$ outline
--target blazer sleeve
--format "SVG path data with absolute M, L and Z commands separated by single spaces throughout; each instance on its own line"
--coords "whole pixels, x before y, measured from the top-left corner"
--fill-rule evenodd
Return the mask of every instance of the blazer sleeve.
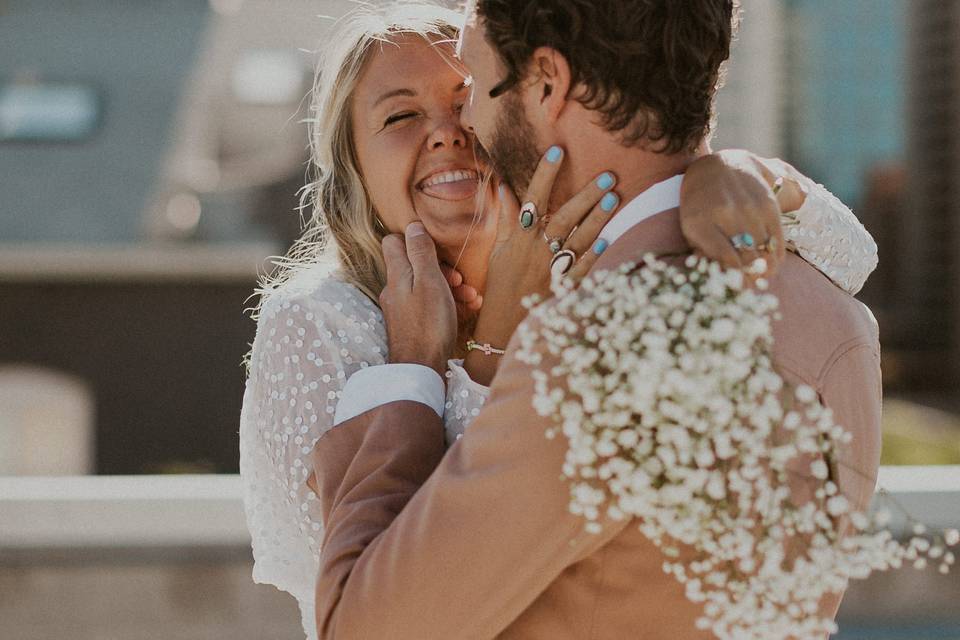
M 593 553 L 628 525 L 623 521 L 604 521 L 601 534 L 586 533 L 583 520 L 569 512 L 569 488 L 562 475 L 566 438 L 547 439 L 548 421 L 532 409 L 533 383 L 530 367 L 515 358 L 511 347 L 494 382 L 489 400 L 464 435 L 443 455 L 443 426 L 437 414 L 421 403 L 402 401 L 379 407 L 340 425 L 318 443 L 313 456 L 327 524 L 316 591 L 318 637 L 323 638 L 390 638 L 394 640 L 436 638 L 494 638 L 534 601 L 564 569 Z M 326 487 L 320 474 L 346 466 L 345 474 Z M 550 367 L 547 355 L 539 368 Z

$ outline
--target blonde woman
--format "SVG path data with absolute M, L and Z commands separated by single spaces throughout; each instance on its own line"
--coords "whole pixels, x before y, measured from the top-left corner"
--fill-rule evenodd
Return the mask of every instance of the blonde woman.
M 458 112 L 468 93 L 452 52 L 462 15 L 430 5 L 409 3 L 378 9 L 367 8 L 339 22 L 324 53 L 313 91 L 311 137 L 312 165 L 317 177 L 306 192 L 313 214 L 301 238 L 262 291 L 240 426 L 240 468 L 255 563 L 252 578 L 291 593 L 298 601 L 307 638 L 316 638 L 313 594 L 324 530 L 308 460 L 315 443 L 333 426 L 338 399 L 346 380 L 359 369 L 387 362 L 387 339 L 377 300 L 386 280 L 381 241 L 388 233 L 401 233 L 411 221 L 420 220 L 436 243 L 458 301 L 461 331 L 460 357 L 471 330 L 471 320 L 482 301 L 487 265 L 496 235 L 496 180 L 481 179 L 489 172 L 474 153 L 474 141 L 461 126 Z M 857 291 L 875 265 L 875 244 L 849 210 L 822 189 L 782 165 L 748 156 L 740 165 L 757 167 L 755 174 L 729 168 L 715 157 L 690 169 L 685 180 L 696 182 L 703 202 L 686 201 L 681 210 L 690 242 L 713 257 L 730 259 L 726 248 L 715 244 L 731 226 L 737 231 L 768 224 L 770 188 L 752 175 L 771 181 L 784 176 L 779 207 L 795 212 L 783 216 L 785 235 L 798 253 L 851 293 Z M 486 398 L 487 388 L 471 380 L 457 359 L 450 361 L 444 419 L 448 446 L 463 432 Z M 738 205 L 734 208 L 715 205 L 727 199 Z M 602 192 L 581 213 L 586 217 Z M 829 243 L 819 232 L 831 228 Z M 846 249 L 843 255 L 834 254 L 840 243 Z

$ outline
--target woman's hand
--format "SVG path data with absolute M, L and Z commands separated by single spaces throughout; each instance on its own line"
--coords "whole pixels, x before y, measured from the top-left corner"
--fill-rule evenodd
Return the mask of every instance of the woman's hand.
M 530 202 L 536 212 L 528 228 L 521 224 L 521 201 L 503 184 L 499 190 L 500 212 L 496 241 L 491 256 L 483 305 L 474 334 L 476 342 L 503 349 L 528 311 L 522 305 L 523 298 L 533 294 L 544 296 L 550 293 L 551 263 L 556 249 L 563 250 L 575 263 L 566 276 L 577 279 L 586 274 L 606 247 L 602 242 L 595 244 L 600 232 L 620 205 L 619 197 L 612 191 L 617 179 L 609 171 L 598 176 L 556 211 L 546 215 L 550 195 L 564 159 L 563 150 L 553 146 L 541 161 L 522 200 L 525 209 Z M 465 366 L 472 379 L 482 384 L 488 384 L 496 370 L 498 358 L 473 351 L 467 355 Z
M 479 311 L 483 303 L 483 297 L 476 288 L 465 283 L 462 273 L 447 263 L 441 262 L 440 267 L 445 279 L 449 285 L 454 298 L 457 303 L 463 306 L 466 310 L 474 312 Z
M 701 157 L 687 168 L 681 190 L 680 220 L 684 236 L 695 250 L 729 268 L 745 268 L 761 257 L 767 262 L 767 275 L 774 273 L 785 257 L 785 246 L 780 212 L 797 210 L 804 204 L 804 195 L 794 175 L 773 161 L 766 161 L 744 150 L 729 150 Z M 736 250 L 732 238 L 748 233 L 754 241 L 754 247 Z

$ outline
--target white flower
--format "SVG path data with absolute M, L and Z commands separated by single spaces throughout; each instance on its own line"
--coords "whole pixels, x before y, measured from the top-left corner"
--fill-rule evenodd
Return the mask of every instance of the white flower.
M 772 365 L 772 325 L 778 317 L 776 298 L 761 290 L 745 289 L 743 274 L 696 257 L 687 257 L 682 270 L 646 255 L 642 268 L 626 265 L 587 277 L 578 290 L 565 280 L 554 283 L 554 303 L 535 307 L 518 330 L 520 359 L 538 368 L 547 360 L 556 364 L 534 371 L 534 408 L 552 421 L 547 437 L 565 436 L 569 445 L 561 471 L 570 485 L 570 512 L 584 519 L 587 532 L 601 532 L 600 514 L 618 520 L 634 518 L 640 531 L 669 558 L 663 570 L 683 584 L 687 598 L 704 606 L 696 625 L 723 639 L 765 640 L 824 637 L 837 631 L 832 619 L 819 617 L 819 603 L 826 594 L 844 590 L 849 580 L 910 563 L 923 568 L 931 559 L 945 572 L 956 560 L 945 547 L 960 544 L 960 533 L 953 529 L 942 534 L 943 545 L 929 542 L 920 526 L 907 544 L 897 542 L 885 527 L 891 516 L 882 509 L 871 519 L 855 510 L 830 477 L 830 464 L 851 440 L 810 386 L 789 387 Z M 794 505 L 788 477 L 798 474 L 816 484 L 812 499 Z M 810 543 L 791 564 L 785 564 L 784 539 L 800 537 Z M 797 463 L 803 456 L 812 456 L 808 476 Z M 854 525 L 851 535 L 840 533 L 846 515 Z
M 811 463 L 811 474 L 818 479 L 825 480 L 829 474 L 829 469 L 827 463 L 818 459 Z

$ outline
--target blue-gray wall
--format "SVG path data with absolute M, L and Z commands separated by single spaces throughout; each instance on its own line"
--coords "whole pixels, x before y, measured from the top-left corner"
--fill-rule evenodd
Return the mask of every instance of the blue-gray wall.
M 789 27 L 792 45 L 786 78 L 773 80 L 784 82 L 788 87 L 790 120 L 789 159 L 813 177 L 825 183 L 844 201 L 856 207 L 862 204 L 864 177 L 869 169 L 879 163 L 901 160 L 905 154 L 906 60 L 907 34 L 904 21 L 910 6 L 908 0 L 787 0 Z
M 36 73 L 41 80 L 89 82 L 101 90 L 106 102 L 102 127 L 92 139 L 78 144 L 0 144 L 0 242 L 44 241 L 92 243 L 137 241 L 141 236 L 141 212 L 160 167 L 182 87 L 192 67 L 209 12 L 208 3 L 201 0 L 10 0 L 0 3 L 0 83 L 21 74 Z

